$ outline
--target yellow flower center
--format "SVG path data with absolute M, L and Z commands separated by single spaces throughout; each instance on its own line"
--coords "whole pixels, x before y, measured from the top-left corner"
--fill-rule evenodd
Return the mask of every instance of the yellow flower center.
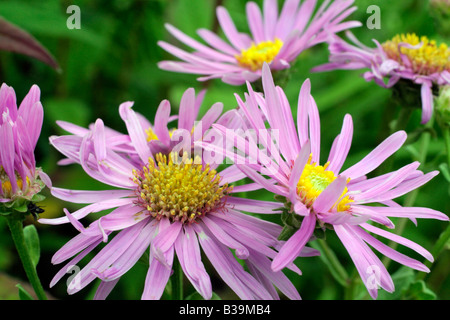
M 429 40 L 426 36 L 418 37 L 415 33 L 409 34 L 405 34 L 397 35 L 391 40 L 384 42 L 382 46 L 388 57 L 403 64 L 400 54 L 404 54 L 409 60 L 413 71 L 418 74 L 425 75 L 429 75 L 437 72 L 441 72 L 445 70 L 450 71 L 450 50 L 445 43 L 437 44 L 435 40 Z M 422 43 L 421 47 L 417 49 L 413 49 L 397 46 L 402 42 L 415 46 Z
M 10 181 L 8 176 L 4 170 L 2 166 L 0 166 L 0 181 L 3 197 L 4 198 L 10 198 L 13 196 L 12 185 Z M 20 191 L 23 187 L 23 180 L 19 177 L 17 173 L 16 174 L 16 179 L 18 188 Z M 30 181 L 28 177 L 26 179 L 27 183 L 28 187 L 30 185 Z
M 297 193 L 302 201 L 307 207 L 311 207 L 317 198 L 325 188 L 337 178 L 332 171 L 325 170 L 329 166 L 329 162 L 323 166 L 319 166 L 314 163 L 311 164 L 312 155 L 310 158 L 304 169 L 297 185 Z M 349 203 L 354 201 L 349 196 L 345 196 L 348 190 L 346 186 L 340 198 L 336 202 L 333 207 L 334 207 L 339 211 L 346 211 L 350 208 Z M 346 180 L 348 184 L 350 179 Z
M 159 138 L 153 130 L 152 128 L 149 128 L 145 130 L 145 131 L 147 135 L 147 142 L 149 142 L 155 140 L 159 140 Z M 176 129 L 173 129 L 169 130 L 169 135 L 171 138 L 173 134 Z
M 220 186 L 220 177 L 215 170 L 211 170 L 209 165 L 198 164 L 199 162 L 188 158 L 186 152 L 182 157 L 181 161 L 177 162 L 177 154 L 171 152 L 168 157 L 160 153 L 155 156 L 157 164 L 150 157 L 148 165 L 144 166 L 142 171 L 134 170 L 133 174 L 134 176 L 133 180 L 137 185 L 138 198 L 137 203 L 142 206 L 154 217 L 159 220 L 165 216 L 173 221 L 192 222 L 198 217 L 203 216 L 207 213 L 213 210 L 224 206 L 226 202 L 222 200 L 233 188 L 227 184 Z
M 283 43 L 280 39 L 276 38 L 275 41 L 267 41 L 261 42 L 256 45 L 253 43 L 251 47 L 245 50 L 242 50 L 240 55 L 236 55 L 235 57 L 240 65 L 253 71 L 258 70 L 262 68 L 264 62 L 268 63 L 272 62 L 280 50 L 283 45 Z

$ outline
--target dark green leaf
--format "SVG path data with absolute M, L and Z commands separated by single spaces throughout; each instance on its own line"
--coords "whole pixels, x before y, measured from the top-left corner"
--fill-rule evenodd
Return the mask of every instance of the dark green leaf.
M 194 292 L 185 298 L 185 300 L 204 300 L 204 299 L 198 292 Z M 212 295 L 211 300 L 221 300 L 221 299 L 217 294 L 213 292 Z
M 293 226 L 285 225 L 282 230 L 278 238 L 278 240 L 283 241 L 285 241 L 289 239 L 298 229 L 291 227 Z
M 410 300 L 414 299 L 415 300 L 435 300 L 437 297 L 435 293 L 427 287 L 424 281 L 420 280 L 419 281 L 413 282 L 409 287 L 404 293 L 404 298 Z
M 24 228 L 24 235 L 26 243 L 27 246 L 33 263 L 36 268 L 40 258 L 40 243 L 38 234 L 36 229 L 34 225 L 29 225 Z
M 23 285 L 17 284 L 16 287 L 18 288 L 19 292 L 19 296 L 20 300 L 34 300 L 32 296 L 21 286 Z

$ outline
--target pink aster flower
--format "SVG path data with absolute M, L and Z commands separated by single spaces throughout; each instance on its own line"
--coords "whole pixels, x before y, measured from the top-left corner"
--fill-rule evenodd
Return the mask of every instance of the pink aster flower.
M 314 228 L 332 228 L 346 248 L 371 296 L 376 299 L 379 286 L 392 293 L 394 285 L 388 272 L 369 245 L 382 254 L 404 265 L 428 273 L 428 268 L 420 262 L 390 248 L 376 238 L 372 234 L 394 241 L 415 251 L 430 261 L 434 259 L 427 250 L 410 240 L 382 229 L 377 224 L 391 228 L 395 227 L 389 217 L 409 218 L 415 222 L 417 218 L 448 220 L 446 215 L 433 209 L 416 207 L 402 207 L 393 200 L 423 185 L 439 172 L 435 171 L 425 174 L 418 170 L 419 162 L 411 163 L 397 170 L 377 177 L 367 178 L 366 174 L 370 173 L 402 146 L 406 138 L 405 132 L 399 131 L 390 136 L 359 162 L 345 170 L 342 168 L 350 148 L 353 134 L 352 118 L 349 114 L 345 116 L 341 132 L 334 141 L 326 163 L 320 166 L 320 121 L 317 107 L 313 98 L 310 94 L 310 81 L 306 80 L 301 88 L 298 103 L 297 130 L 288 101 L 282 89 L 274 85 L 269 67 L 265 64 L 262 77 L 264 92 L 264 97 L 254 92 L 249 84 L 246 102 L 238 99 L 240 109 L 250 129 L 254 129 L 261 144 L 269 153 L 261 155 L 247 150 L 256 150 L 251 147 L 252 140 L 248 140 L 247 148 L 241 148 L 239 152 L 244 152 L 249 156 L 248 160 L 259 159 L 258 164 L 265 164 L 259 169 L 243 164 L 237 164 L 247 176 L 271 192 L 285 198 L 291 213 L 302 219 L 300 228 L 282 247 L 272 263 L 272 270 L 279 271 L 294 260 L 302 249 L 313 236 Z M 272 130 L 279 130 L 279 141 L 270 141 L 262 137 L 258 137 L 258 132 L 266 129 L 265 118 Z M 227 134 L 227 138 L 239 140 L 240 136 L 219 125 L 212 125 L 218 130 Z M 210 144 L 209 149 L 220 150 Z M 279 149 L 270 144 L 278 145 Z
M 300 298 L 294 286 L 282 272 L 273 272 L 269 266 L 280 244 L 277 239 L 281 226 L 258 219 L 242 212 L 271 213 L 281 205 L 277 203 L 235 198 L 232 193 L 254 189 L 254 184 L 232 187 L 232 183 L 244 177 L 240 170 L 231 166 L 219 172 L 216 171 L 218 164 L 207 164 L 200 158 L 189 157 L 185 151 L 180 158 L 180 152 L 153 153 L 138 114 L 133 111 L 129 102 L 120 106 L 119 111 L 127 127 L 128 133 L 121 141 L 128 147 L 124 151 L 115 145 L 102 120 L 97 120 L 91 129 L 77 135 L 53 137 L 50 142 L 71 161 L 80 164 L 91 177 L 114 188 L 107 191 L 82 191 L 53 188 L 51 194 L 66 201 L 89 204 L 73 213 L 64 210 L 66 216 L 54 219 L 40 219 L 41 223 L 52 224 L 71 223 L 81 232 L 61 248 L 52 259 L 52 263 L 57 264 L 70 260 L 51 281 L 51 287 L 102 242 L 107 243 L 81 270 L 68 286 L 69 294 L 76 293 L 98 277 L 101 281 L 95 298 L 101 299 L 107 296 L 121 277 L 147 252 L 149 256 L 149 266 L 142 299 L 160 299 L 171 275 L 174 258 L 178 259 L 184 273 L 196 290 L 207 300 L 213 295 L 211 281 L 201 257 L 202 250 L 225 283 L 242 299 L 270 299 L 279 298 L 275 286 L 290 299 Z M 113 210 L 85 227 L 79 221 L 91 213 L 109 209 Z M 191 131 L 193 113 L 184 111 L 182 106 L 178 125 Z M 164 131 L 168 135 L 168 128 L 161 128 L 162 121 L 155 121 L 155 133 L 161 138 Z M 194 108 L 195 102 L 192 96 L 185 108 Z M 236 257 L 246 262 L 249 271 L 245 270 Z M 312 249 L 306 249 L 302 255 L 316 254 Z M 292 263 L 290 269 L 300 272 Z M 167 111 L 163 118 L 168 119 Z
M 217 7 L 217 19 L 228 41 L 224 41 L 217 34 L 205 29 L 198 29 L 198 35 L 207 43 L 203 45 L 168 23 L 165 28 L 176 38 L 195 51 L 191 53 L 163 41 L 157 42 L 162 48 L 182 61 L 161 61 L 158 66 L 164 70 L 202 75 L 197 80 L 202 81 L 219 78 L 224 82 L 233 85 L 239 85 L 248 81 L 253 82 L 261 77 L 261 68 L 264 62 L 269 63 L 272 70 L 280 70 L 288 68 L 301 52 L 317 44 L 325 41 L 330 35 L 352 27 L 360 26 L 360 22 L 354 21 L 343 22 L 356 8 L 351 6 L 353 0 L 326 1 L 314 12 L 317 0 L 305 0 L 300 5 L 300 0 L 286 0 L 279 15 L 277 0 L 265 0 L 262 12 L 255 2 L 248 2 L 246 6 L 247 19 L 250 30 L 250 34 L 239 32 L 226 9 L 222 7 Z
M 24 199 L 30 201 L 46 185 L 50 186 L 51 183 L 49 178 L 41 169 L 36 167 L 34 152 L 41 130 L 43 119 L 43 109 L 40 99 L 40 90 L 36 85 L 32 86 L 29 92 L 20 104 L 19 108 L 17 107 L 15 90 L 3 83 L 0 89 L 0 198 L 0 203 L 8 203 L 11 205 L 16 199 Z
M 384 88 L 391 88 L 403 80 L 417 87 L 420 92 L 422 108 L 422 124 L 428 122 L 433 112 L 433 88 L 450 84 L 450 50 L 446 44 L 438 44 L 424 36 L 420 37 L 414 34 L 406 34 L 397 35 L 392 39 L 381 44 L 374 39 L 376 47 L 370 48 L 359 42 L 354 35 L 348 32 L 348 38 L 354 43 L 351 44 L 336 36 L 332 37 L 329 46 L 330 54 L 329 63 L 313 68 L 313 71 L 326 71 L 338 69 L 369 69 L 362 75 L 366 81 L 373 81 Z
M 132 146 L 132 138 L 146 140 L 145 144 L 150 150 L 152 154 L 161 153 L 166 154 L 175 149 L 187 148 L 187 144 L 191 143 L 196 140 L 200 140 L 205 137 L 211 124 L 217 121 L 223 124 L 232 125 L 228 122 L 232 121 L 232 114 L 229 112 L 222 115 L 223 103 L 219 102 L 213 104 L 201 118 L 198 116 L 206 91 L 202 90 L 196 95 L 194 88 L 189 88 L 183 94 L 180 102 L 178 115 L 171 115 L 171 103 L 167 100 L 163 100 L 158 107 L 153 123 L 139 113 L 135 112 L 136 118 L 132 122 L 127 118 L 126 107 L 121 108 L 120 116 L 127 126 L 133 126 L 140 129 L 133 133 L 138 137 L 133 137 L 128 134 L 124 134 L 106 126 L 105 133 L 108 145 L 112 149 L 122 154 L 126 154 L 131 157 L 138 158 L 137 150 Z M 61 141 L 56 146 L 63 145 L 67 153 L 68 146 L 73 146 L 72 150 L 76 153 L 83 137 L 96 126 L 92 123 L 88 128 L 84 128 L 65 121 L 57 121 L 58 125 L 73 135 L 57 138 Z M 74 162 L 69 158 L 60 161 L 60 164 L 69 164 Z M 123 106 L 131 107 L 134 102 L 126 102 Z M 177 119 L 177 123 L 173 124 Z

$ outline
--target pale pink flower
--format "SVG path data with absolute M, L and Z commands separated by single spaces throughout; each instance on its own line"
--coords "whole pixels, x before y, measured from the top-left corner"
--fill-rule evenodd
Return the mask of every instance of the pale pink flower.
M 66 217 L 51 219 L 39 219 L 41 223 L 51 224 L 72 223 L 80 233 L 62 247 L 53 257 L 52 263 L 57 264 L 69 260 L 51 282 L 51 287 L 62 278 L 71 268 L 103 242 L 107 243 L 81 270 L 67 287 L 70 294 L 77 292 L 97 278 L 102 279 L 95 298 L 105 299 L 122 276 L 147 252 L 150 263 L 141 299 L 160 299 L 172 272 L 173 263 L 176 255 L 186 277 L 203 298 L 211 299 L 213 289 L 210 278 L 202 259 L 202 251 L 223 281 L 242 299 L 278 299 L 277 287 L 287 298 L 300 299 L 299 294 L 291 282 L 281 271 L 273 272 L 270 267 L 271 261 L 280 245 L 277 237 L 281 229 L 279 225 L 256 218 L 242 212 L 272 213 L 280 207 L 280 203 L 234 198 L 233 193 L 255 189 L 255 184 L 232 187 L 232 183 L 245 177 L 238 168 L 231 166 L 219 172 L 216 171 L 218 164 L 206 164 L 200 157 L 193 160 L 185 155 L 178 160 L 179 152 L 154 153 L 147 138 L 141 117 L 131 108 L 131 103 L 123 103 L 118 110 L 129 132 L 125 135 L 109 134 L 101 118 L 89 129 L 75 135 L 52 137 L 51 143 L 72 162 L 80 164 L 88 175 L 114 189 L 103 191 L 83 191 L 52 188 L 52 195 L 66 201 L 76 203 L 87 203 L 88 205 L 72 213 L 65 210 Z M 181 105 L 178 127 L 191 132 L 196 101 L 191 95 L 188 103 Z M 160 107 L 154 127 L 159 138 L 168 133 L 167 122 L 169 114 Z M 79 221 L 91 213 L 109 209 L 113 210 L 85 227 Z M 114 136 L 119 137 L 124 150 L 114 143 Z M 302 255 L 314 255 L 315 251 L 307 248 Z M 237 259 L 242 259 L 249 268 L 247 272 Z M 292 270 L 300 272 L 295 265 L 289 264 Z M 229 121 L 221 122 L 222 117 L 216 122 L 228 125 Z
M 212 31 L 205 29 L 200 29 L 196 32 L 205 41 L 206 45 L 190 37 L 170 24 L 166 24 L 167 30 L 177 39 L 195 51 L 188 52 L 164 41 L 157 42 L 164 49 L 182 61 L 162 61 L 158 64 L 161 69 L 170 71 L 200 75 L 199 81 L 220 78 L 223 82 L 234 85 L 239 85 L 248 81 L 253 82 L 261 77 L 261 68 L 264 62 L 269 63 L 272 70 L 280 70 L 289 68 L 291 63 L 305 50 L 326 40 L 332 34 L 361 25 L 358 21 L 349 21 L 343 22 L 356 8 L 351 6 L 354 0 L 347 0 L 325 1 L 315 12 L 317 0 L 305 0 L 301 4 L 299 0 L 286 0 L 279 15 L 277 0 L 264 0 L 262 11 L 254 1 L 246 3 L 246 11 L 250 34 L 238 31 L 227 10 L 221 6 L 217 8 L 217 18 L 227 40 L 225 41 Z
M 33 85 L 29 92 L 20 104 L 19 109 L 17 105 L 15 92 L 12 87 L 2 84 L 0 91 L 0 203 L 11 203 L 18 199 L 32 200 L 33 196 L 40 192 L 45 185 L 51 186 L 51 182 L 49 178 L 41 169 L 36 167 L 34 152 L 41 131 L 43 120 L 43 109 L 40 99 L 40 90 L 38 86 Z
M 422 108 L 422 116 L 421 123 L 425 125 L 430 119 L 433 112 L 433 88 L 450 84 L 450 50 L 446 44 L 438 44 L 424 36 L 419 37 L 414 34 L 397 35 L 391 40 L 381 43 L 374 39 L 375 47 L 371 48 L 361 43 L 352 33 L 348 32 L 348 37 L 354 44 L 349 43 L 337 36 L 332 36 L 329 45 L 330 54 L 329 63 L 313 68 L 312 72 L 327 71 L 341 69 L 353 70 L 358 69 L 367 70 L 362 74 L 366 81 L 373 81 L 380 86 L 387 88 L 391 88 L 398 84 L 400 80 L 405 80 L 416 86 L 420 92 Z
M 264 65 L 262 77 L 264 96 L 254 92 L 249 84 L 245 102 L 238 98 L 238 103 L 241 113 L 249 128 L 255 130 L 257 139 L 267 153 L 251 152 L 253 140 L 247 139 L 246 147 L 238 150 L 248 155 L 248 163 L 257 158 L 262 167 L 238 164 L 243 173 L 269 191 L 285 198 L 290 207 L 291 213 L 302 219 L 300 228 L 282 247 L 272 263 L 272 270 L 279 271 L 294 260 L 302 249 L 312 238 L 315 228 L 332 228 L 347 250 L 371 296 L 376 298 L 379 286 L 390 292 L 394 291 L 394 284 L 388 272 L 370 246 L 389 258 L 409 267 L 426 272 L 430 271 L 424 264 L 390 248 L 370 233 L 396 242 L 417 252 L 429 261 L 433 261 L 433 257 L 427 250 L 410 240 L 380 228 L 377 224 L 393 229 L 394 224 L 389 217 L 408 218 L 415 222 L 418 217 L 448 221 L 447 215 L 432 209 L 416 207 L 402 207 L 393 200 L 421 186 L 438 174 L 437 170 L 426 174 L 418 170 L 419 162 L 414 162 L 392 172 L 372 178 L 365 177 L 401 147 L 406 138 L 405 132 L 399 131 L 390 136 L 359 162 L 344 170 L 342 169 L 351 145 L 353 130 L 352 118 L 349 114 L 345 116 L 341 132 L 335 139 L 325 165 L 320 165 L 320 123 L 318 110 L 314 100 L 310 93 L 310 81 L 306 79 L 301 88 L 298 101 L 297 128 L 294 121 L 288 100 L 281 88 L 275 86 L 268 66 Z M 279 141 L 271 141 L 263 136 L 258 136 L 258 132 L 265 132 L 267 121 L 271 129 L 279 131 Z M 239 141 L 242 137 L 219 125 L 212 126 L 227 135 L 227 139 Z M 201 143 L 204 148 L 221 152 L 217 146 Z M 279 149 L 272 146 L 278 145 Z

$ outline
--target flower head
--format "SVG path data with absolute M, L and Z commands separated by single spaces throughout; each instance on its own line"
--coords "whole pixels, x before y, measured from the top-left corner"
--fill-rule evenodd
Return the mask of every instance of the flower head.
M 233 193 L 249 190 L 255 186 L 237 186 L 233 188 L 230 184 L 244 177 L 238 168 L 232 166 L 218 172 L 218 164 L 206 163 L 201 156 L 193 157 L 186 151 L 153 152 L 138 116 L 128 103 L 120 105 L 120 112 L 128 128 L 125 150 L 109 142 L 110 137 L 101 119 L 82 134 L 51 138 L 52 144 L 73 162 L 79 163 L 90 176 L 117 189 L 105 191 L 81 191 L 53 188 L 52 195 L 73 203 L 90 203 L 76 212 L 70 213 L 64 209 L 66 217 L 38 220 L 48 224 L 72 223 L 81 233 L 64 245 L 54 256 L 51 262 L 58 264 L 74 256 L 68 263 L 69 267 L 77 263 L 103 241 L 108 243 L 87 264 L 68 287 L 68 293 L 76 293 L 96 278 L 102 280 L 95 298 L 105 298 L 119 280 L 141 257 L 145 252 L 149 253 L 149 266 L 142 299 L 159 299 L 163 293 L 172 271 L 175 254 L 185 274 L 197 291 L 207 300 L 212 297 L 212 283 L 201 258 L 201 249 L 226 284 L 242 299 L 267 299 L 278 298 L 274 285 L 289 298 L 298 299 L 299 295 L 293 285 L 282 272 L 273 272 L 270 268 L 271 260 L 280 244 L 277 239 L 281 226 L 264 221 L 241 212 L 271 213 L 281 205 L 276 202 L 268 202 L 249 200 L 233 197 Z M 114 209 L 85 228 L 79 220 L 93 212 L 98 212 L 107 209 Z M 180 115 L 179 124 L 190 131 L 191 124 Z M 63 268 L 52 281 L 52 286 L 66 273 L 67 269 Z M 236 258 L 242 259 L 249 268 L 247 272 Z M 307 249 L 302 254 L 309 255 L 315 252 Z M 291 269 L 300 272 L 294 265 L 290 265 Z M 218 123 L 226 124 L 222 118 Z M 155 130 L 159 138 L 159 130 Z
M 34 84 L 18 108 L 16 101 L 16 96 L 13 88 L 3 84 L 0 89 L 0 198 L 0 202 L 10 207 L 16 205 L 22 206 L 25 201 L 31 201 L 35 195 L 37 195 L 45 185 L 50 185 L 51 183 L 48 177 L 41 169 L 36 167 L 34 152 L 41 130 L 43 118 L 43 109 L 40 99 L 40 89 Z
M 297 125 L 296 129 L 289 104 L 282 89 L 274 85 L 269 68 L 265 65 L 263 72 L 264 97 L 255 93 L 250 86 L 246 101 L 238 100 L 242 116 L 246 119 L 246 123 L 257 132 L 265 126 L 261 120 L 266 119 L 271 129 L 279 131 L 279 141 L 271 141 L 260 137 L 260 141 L 267 152 L 267 159 L 249 152 L 250 148 L 239 149 L 253 159 L 262 159 L 258 163 L 261 167 L 253 167 L 246 165 L 237 165 L 247 176 L 271 192 L 285 198 L 285 203 L 290 207 L 290 213 L 301 219 L 301 225 L 297 232 L 286 242 L 272 262 L 272 270 L 279 271 L 294 260 L 300 251 L 312 237 L 316 228 L 332 228 L 346 248 L 372 297 L 376 298 L 378 288 L 381 287 L 390 292 L 394 290 L 392 279 L 380 260 L 368 246 L 369 245 L 393 260 L 417 270 L 428 271 L 427 267 L 420 262 L 389 248 L 369 233 L 372 233 L 407 246 L 431 261 L 434 257 L 421 246 L 405 238 L 386 231 L 373 224 L 375 223 L 391 228 L 395 227 L 389 217 L 411 218 L 425 218 L 449 220 L 445 214 L 428 208 L 410 207 L 402 207 L 393 200 L 424 184 L 436 175 L 436 171 L 425 174 L 418 170 L 419 163 L 415 162 L 405 166 L 396 171 L 372 178 L 365 177 L 402 146 L 406 138 L 405 132 L 399 131 L 390 136 L 359 162 L 342 171 L 343 166 L 351 145 L 353 130 L 352 118 L 349 114 L 345 116 L 341 132 L 334 141 L 326 163 L 320 165 L 320 123 L 317 106 L 310 92 L 310 83 L 307 79 L 302 86 L 299 97 Z M 379 271 L 375 285 L 371 282 L 374 268 Z M 225 132 L 219 125 L 213 125 L 216 129 Z M 277 144 L 280 149 L 272 147 Z
M 330 54 L 330 63 L 312 69 L 315 71 L 327 71 L 337 69 L 370 69 L 362 75 L 368 81 L 373 80 L 382 87 L 390 88 L 400 83 L 400 80 L 404 80 L 416 87 L 421 96 L 422 110 L 422 123 L 428 122 L 433 112 L 433 87 L 438 87 L 450 84 L 450 50 L 445 43 L 439 43 L 424 36 L 420 37 L 413 33 L 397 35 L 381 44 L 375 40 L 376 48 L 370 48 L 360 43 L 349 31 L 348 36 L 354 44 L 349 44 L 337 36 L 333 36 L 329 46 Z
M 331 3 L 326 2 L 314 13 L 316 0 L 306 0 L 301 5 L 299 0 L 286 0 L 279 15 L 277 0 L 264 0 L 263 11 L 253 2 L 248 2 L 246 6 L 247 19 L 251 34 L 239 33 L 227 10 L 223 7 L 217 7 L 217 15 L 218 21 L 228 41 L 224 41 L 214 33 L 205 29 L 198 30 L 198 34 L 208 44 L 205 45 L 188 36 L 173 26 L 167 23 L 166 27 L 173 36 L 186 45 L 195 50 L 192 54 L 161 40 L 158 44 L 165 50 L 183 61 L 161 61 L 158 66 L 164 70 L 202 75 L 198 80 L 203 81 L 210 79 L 221 78 L 224 82 L 234 85 L 239 85 L 248 81 L 253 82 L 261 77 L 261 69 L 264 62 L 270 64 L 272 70 L 280 70 L 289 68 L 291 63 L 305 50 L 326 40 L 329 35 L 361 24 L 355 21 L 343 22 L 356 8 L 350 7 L 354 0 L 338 0 Z

